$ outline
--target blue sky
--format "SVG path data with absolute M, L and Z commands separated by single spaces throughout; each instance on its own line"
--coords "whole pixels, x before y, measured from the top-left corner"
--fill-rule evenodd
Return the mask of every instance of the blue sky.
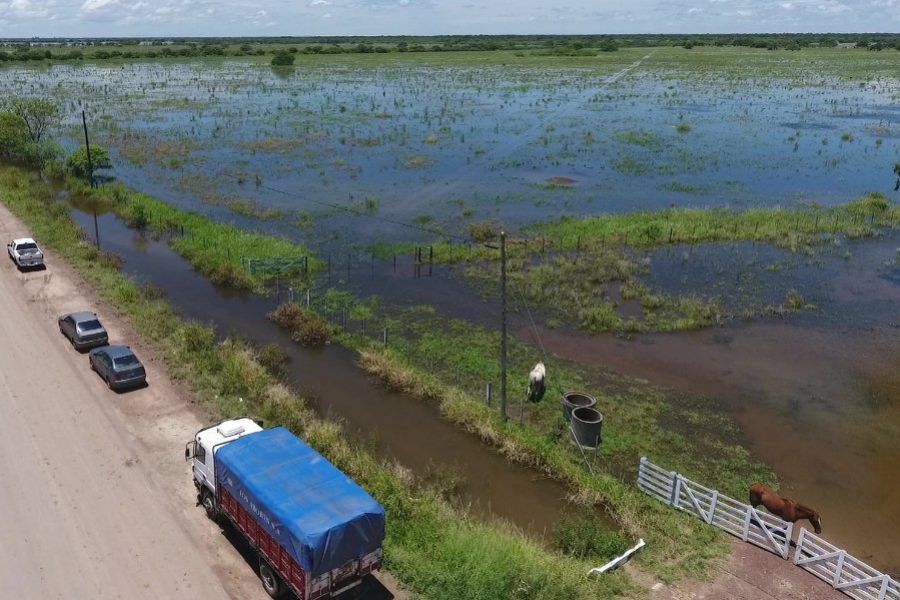
M 900 32 L 900 0 L 461 0 L 86 0 L 0 0 L 0 37 L 61 36 L 165 36 L 170 35 L 215 36 L 317 35 L 566 33 L 827 32 Z

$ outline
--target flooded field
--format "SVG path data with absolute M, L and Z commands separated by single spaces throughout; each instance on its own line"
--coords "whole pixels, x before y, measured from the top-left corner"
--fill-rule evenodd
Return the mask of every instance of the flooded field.
M 333 58 L 304 59 L 296 69 L 282 72 L 260 64 L 226 61 L 0 68 L 0 89 L 6 95 L 50 94 L 72 110 L 67 145 L 82 143 L 78 109 L 86 107 L 95 141 L 113 150 L 116 176 L 130 185 L 194 210 L 320 245 L 338 246 L 422 237 L 423 232 L 389 223 L 392 219 L 451 234 L 465 233 L 469 224 L 492 218 L 511 227 L 570 214 L 579 215 L 684 206 L 761 206 L 844 202 L 870 191 L 891 192 L 895 179 L 890 169 L 900 156 L 900 86 L 895 76 L 898 59 L 887 52 L 874 57 L 861 52 L 824 55 L 727 49 L 690 52 L 673 49 L 634 49 L 578 60 L 500 55 L 485 62 L 484 57 L 355 59 Z
M 372 243 L 406 241 L 425 244 L 470 235 L 473 226 L 488 220 L 513 229 L 562 217 L 655 210 L 673 207 L 809 207 L 838 205 L 875 191 L 896 202 L 894 163 L 900 163 L 900 52 L 636 49 L 574 60 L 512 55 L 397 58 L 302 57 L 296 69 L 283 72 L 258 63 L 226 60 L 0 68 L 2 93 L 57 97 L 70 115 L 62 141 L 73 148 L 82 140 L 76 113 L 88 109 L 94 141 L 111 148 L 115 176 L 129 186 L 220 221 L 301 241 L 329 263 L 314 289 L 336 287 L 395 306 L 430 305 L 441 314 L 495 327 L 498 298 L 472 285 L 460 264 L 417 266 L 409 255 L 378 259 L 367 250 Z M 862 240 L 840 237 L 807 253 L 748 241 L 627 250 L 646 270 L 640 278 L 659 292 L 716 299 L 730 314 L 720 326 L 697 332 L 625 336 L 576 334 L 568 321 L 554 328 L 538 306 L 536 325 L 517 298 L 510 321 L 520 339 L 600 373 L 611 369 L 687 395 L 722 400 L 743 430 L 750 450 L 779 474 L 785 492 L 819 509 L 828 538 L 895 574 L 900 568 L 897 538 L 900 413 L 900 240 L 895 227 Z M 291 348 L 292 377 L 323 414 L 337 416 L 360 436 L 417 472 L 461 473 L 459 497 L 484 515 L 499 516 L 543 537 L 564 508 L 564 487 L 511 464 L 441 419 L 434 407 L 382 390 L 355 368 L 350 352 L 333 345 L 322 352 L 299 350 L 264 315 L 289 293 L 280 288 L 274 299 L 230 293 L 211 285 L 163 243 L 142 237 L 108 215 L 100 217 L 103 245 L 125 257 L 125 271 L 160 286 L 183 314 L 263 343 L 275 341 Z M 640 318 L 642 306 L 611 291 L 624 315 Z M 802 300 L 791 315 L 781 306 L 789 289 Z M 89 232 L 93 225 L 83 212 L 78 217 Z

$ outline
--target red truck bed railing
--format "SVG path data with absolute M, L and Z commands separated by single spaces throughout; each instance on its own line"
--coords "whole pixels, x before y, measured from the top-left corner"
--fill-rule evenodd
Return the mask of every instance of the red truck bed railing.
M 259 526 L 251 514 L 224 488 L 220 487 L 219 492 L 219 504 L 221 509 L 259 551 L 279 573 L 283 580 L 294 592 L 300 600 L 306 600 L 306 574 L 303 570 L 293 559 L 270 535 Z

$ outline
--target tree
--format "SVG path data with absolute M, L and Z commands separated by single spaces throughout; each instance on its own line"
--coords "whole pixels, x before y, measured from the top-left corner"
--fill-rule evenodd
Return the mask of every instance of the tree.
M 0 111 L 0 155 L 10 157 L 19 155 L 22 151 L 27 138 L 27 134 L 20 118 L 11 111 Z
M 271 66 L 290 66 L 294 64 L 295 58 L 294 54 L 284 50 L 279 50 L 275 52 L 273 57 L 271 61 Z
M 35 144 L 40 144 L 48 130 L 59 124 L 60 119 L 58 106 L 51 100 L 36 98 L 14 98 L 10 105 L 10 111 L 22 121 L 30 141 Z
M 605 52 L 609 52 L 618 51 L 619 47 L 616 41 L 612 39 L 605 39 L 600 43 L 599 47 L 601 51 Z
M 89 163 L 86 148 L 81 147 L 71 154 L 66 162 L 68 167 L 76 176 L 85 177 L 90 174 Z M 100 146 L 92 146 L 90 154 L 91 161 L 90 162 L 95 172 L 99 169 L 108 169 L 113 167 L 107 150 Z
M 0 110 L 0 156 L 14 158 L 27 164 L 41 168 L 60 154 L 60 146 L 47 135 L 49 128 L 58 122 L 58 112 L 55 106 L 48 101 L 15 99 L 9 103 L 9 109 Z

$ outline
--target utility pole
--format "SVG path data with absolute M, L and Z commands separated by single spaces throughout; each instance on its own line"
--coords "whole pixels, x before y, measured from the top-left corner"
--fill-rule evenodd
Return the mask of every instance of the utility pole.
M 501 410 L 503 421 L 507 420 L 507 308 L 507 268 L 506 235 L 502 230 L 500 234 L 501 252 Z
M 82 117 L 86 151 L 88 164 L 88 172 L 90 187 L 94 188 L 93 167 L 86 121 L 86 115 L 84 110 L 82 110 Z M 93 216 L 95 232 L 95 240 L 98 251 L 100 248 L 99 230 L 96 206 L 93 211 Z
M 89 142 L 88 131 L 86 123 L 86 117 L 85 112 L 86 111 L 82 110 L 82 117 L 84 134 L 88 165 L 88 173 L 90 185 L 93 189 L 94 185 L 93 172 L 93 167 L 90 146 Z

